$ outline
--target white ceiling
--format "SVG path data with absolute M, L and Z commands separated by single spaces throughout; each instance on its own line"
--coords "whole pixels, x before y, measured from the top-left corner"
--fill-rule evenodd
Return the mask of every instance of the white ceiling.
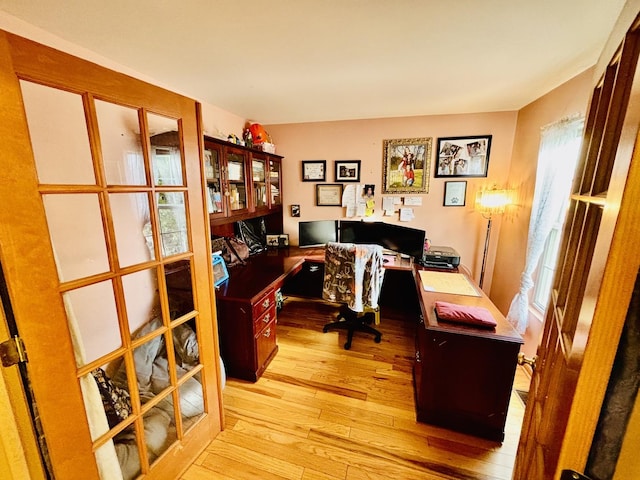
M 0 0 L 0 10 L 156 80 L 165 86 L 248 119 L 266 124 L 369 118 L 517 110 L 594 64 L 626 0 L 240 0 Z

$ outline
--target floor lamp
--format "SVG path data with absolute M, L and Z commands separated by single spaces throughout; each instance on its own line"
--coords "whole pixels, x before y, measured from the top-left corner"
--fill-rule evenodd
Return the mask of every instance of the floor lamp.
M 498 214 L 504 213 L 506 206 L 511 203 L 511 195 L 508 190 L 500 189 L 493 187 L 492 189 L 479 191 L 476 196 L 476 208 L 488 221 L 483 256 L 479 285 L 482 289 L 484 278 L 492 225 L 492 216 Z

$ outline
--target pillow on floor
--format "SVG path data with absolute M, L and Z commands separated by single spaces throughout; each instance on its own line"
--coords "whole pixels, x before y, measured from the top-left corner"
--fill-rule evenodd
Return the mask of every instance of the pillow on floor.
M 114 427 L 121 421 L 127 418 L 132 412 L 132 408 L 129 393 L 128 391 L 114 384 L 102 368 L 97 368 L 91 372 L 97 384 L 110 428 Z

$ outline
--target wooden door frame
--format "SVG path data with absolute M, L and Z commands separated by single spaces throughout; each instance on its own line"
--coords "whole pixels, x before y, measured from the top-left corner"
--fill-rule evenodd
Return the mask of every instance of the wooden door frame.
M 560 449 L 554 478 L 558 479 L 562 470 L 569 469 L 584 473 L 592 445 L 618 346 L 640 265 L 640 247 L 635 240 L 640 232 L 640 210 L 636 207 L 640 194 L 640 62 L 634 69 L 633 77 L 621 75 L 621 82 L 632 80 L 631 92 L 626 110 L 612 109 L 611 123 L 622 126 L 618 144 L 609 146 L 615 161 L 608 188 L 604 195 L 595 195 L 583 200 L 603 205 L 603 212 L 593 255 L 594 261 L 589 270 L 584 298 L 590 300 L 582 304 L 576 332 L 588 332 L 588 335 L 577 335 L 568 359 L 570 363 L 576 359 L 576 386 L 567 416 L 567 423 Z M 595 72 L 594 93 L 624 40 L 630 35 L 638 36 L 640 1 L 633 1 L 633 10 L 626 10 L 612 35 Z M 520 445 L 522 446 L 535 415 L 539 415 L 533 402 L 527 406 Z M 553 315 L 549 312 L 543 334 L 543 342 L 539 348 L 540 359 L 545 361 L 548 347 L 544 342 L 548 339 Z M 630 38 L 631 51 L 637 55 L 638 38 Z M 522 460 L 523 449 L 519 449 L 516 462 Z M 540 374 L 536 374 L 532 381 L 540 381 Z M 544 367 L 542 374 L 549 374 Z
M 8 480 L 20 480 L 24 479 L 37 480 L 45 480 L 46 476 L 41 462 L 36 436 L 32 427 L 32 421 L 17 365 L 10 367 L 0 367 L 0 416 L 2 427 L 0 431 L 0 472 L 7 472 L 9 476 Z M 7 341 L 10 337 L 7 325 L 4 307 L 0 301 L 0 342 Z
M 153 113 L 179 119 L 188 109 L 193 112 L 192 120 L 184 128 L 184 149 L 190 159 L 198 158 L 200 162 L 187 162 L 185 173 L 195 187 L 193 179 L 198 178 L 199 191 L 192 190 L 192 202 L 199 202 L 206 214 L 207 210 L 202 188 L 204 181 L 201 170 L 202 148 L 202 124 L 198 103 L 193 100 L 15 35 L 0 30 L 0 86 L 4 92 L 0 113 L 0 132 L 4 141 L 0 195 L 4 203 L 0 211 L 0 260 L 4 266 L 13 309 L 17 320 L 29 318 L 30 322 L 19 323 L 21 335 L 27 345 L 42 344 L 50 351 L 68 358 L 73 358 L 73 348 L 69 335 L 60 335 L 59 326 L 47 318 L 67 318 L 61 296 L 51 284 L 59 279 L 50 244 L 42 238 L 42 232 L 48 231 L 44 209 L 38 190 L 33 186 L 38 184 L 20 86 L 18 78 L 47 84 L 60 89 L 80 93 L 89 90 L 104 100 L 114 100 L 113 92 L 121 88 L 123 101 L 132 105 L 154 105 Z M 50 359 L 40 358 L 28 364 L 36 400 L 46 399 L 49 408 L 40 412 L 44 430 L 50 438 L 67 438 L 67 445 L 48 445 L 53 465 L 61 469 L 65 478 L 98 478 L 95 462 L 82 462 L 83 458 L 93 457 L 91 438 L 87 424 L 82 422 L 68 422 L 63 426 L 50 413 L 67 411 L 84 412 L 82 394 L 75 373 L 52 368 Z M 208 403 L 208 414 L 200 421 L 208 424 L 209 440 L 221 429 L 223 410 L 219 375 L 220 367 L 212 271 L 209 260 L 195 260 L 193 275 L 197 280 L 193 294 L 201 308 L 200 315 L 209 322 L 202 338 L 211 343 L 207 350 L 213 358 L 204 363 L 205 378 L 218 380 L 209 385 L 203 384 L 203 393 L 213 392 L 213 400 Z M 193 237 L 199 244 L 200 251 L 211 251 L 208 218 L 198 216 L 187 206 L 187 212 Z M 37 265 L 39 273 L 24 281 L 28 265 Z M 34 292 L 37 302 L 25 298 L 24 291 Z M 61 392 L 55 385 L 73 385 L 73 389 Z M 166 475 L 178 474 L 169 468 Z M 183 447 L 188 448 L 190 444 L 184 440 Z

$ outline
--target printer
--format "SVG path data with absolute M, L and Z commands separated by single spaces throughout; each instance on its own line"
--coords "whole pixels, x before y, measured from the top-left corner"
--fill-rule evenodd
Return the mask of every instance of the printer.
M 425 267 L 449 269 L 454 269 L 458 267 L 460 263 L 460 256 L 453 248 L 444 246 L 431 246 L 428 250 L 424 251 L 422 260 L 420 264 Z

